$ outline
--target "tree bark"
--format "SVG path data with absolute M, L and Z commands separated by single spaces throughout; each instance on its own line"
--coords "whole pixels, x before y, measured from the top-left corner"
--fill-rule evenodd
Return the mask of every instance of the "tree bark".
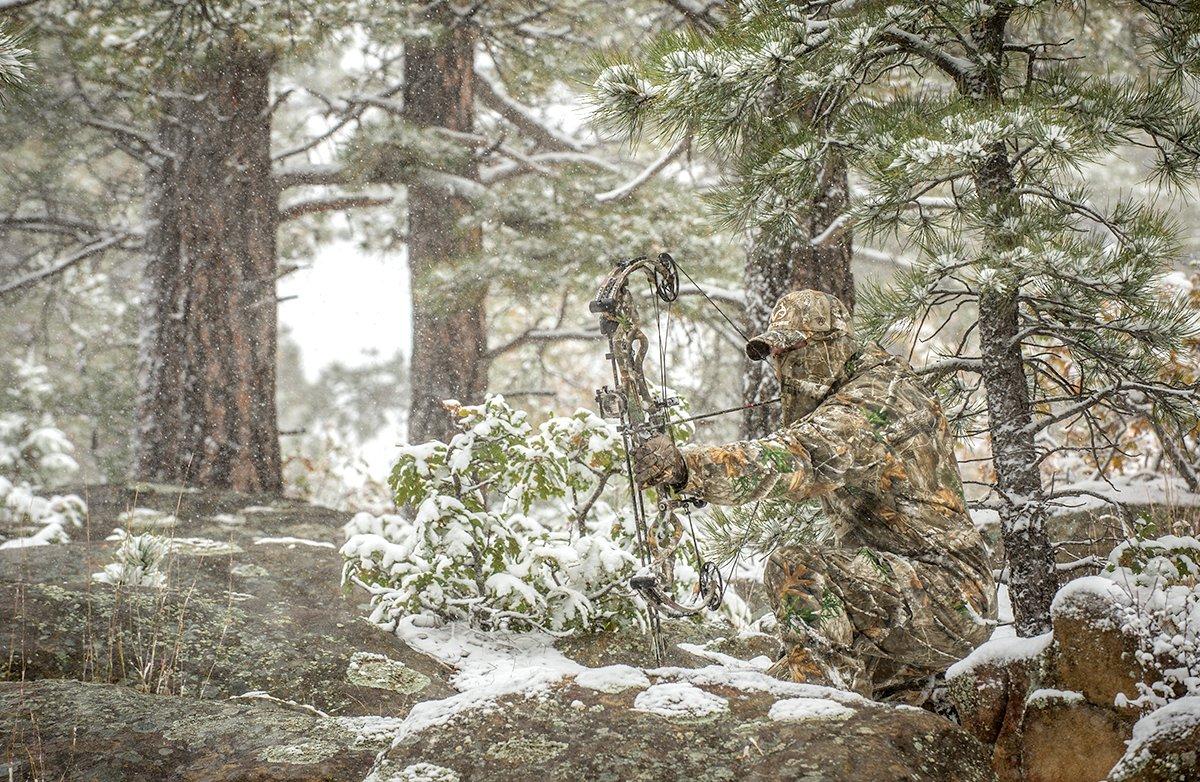
M 745 321 L 749 337 L 767 329 L 772 308 L 781 296 L 793 290 L 815 289 L 837 296 L 852 312 L 854 304 L 854 281 L 851 269 L 852 235 L 849 229 L 838 229 L 820 246 L 811 246 L 810 239 L 821 235 L 848 207 L 847 167 L 839 155 L 831 152 L 822 186 L 822 198 L 812 204 L 808 212 L 807 234 L 788 237 L 784 240 L 762 237 L 754 240 L 747 256 L 744 279 L 747 302 Z M 743 403 L 748 405 L 778 397 L 779 387 L 771 361 L 754 362 L 747 359 L 743 379 Z M 746 409 L 743 414 L 742 433 L 747 438 L 763 437 L 780 426 L 780 409 L 776 404 Z
M 1002 497 L 1001 530 L 1009 572 L 1008 581 L 1017 633 L 1023 636 L 1038 635 L 1050 629 L 1050 608 L 1057 586 L 1054 552 L 1044 526 L 1043 490 L 1032 429 L 1033 412 L 1019 335 L 1019 280 L 1000 280 L 982 287 L 979 293 L 979 330 L 983 384 L 987 403 L 996 486 Z M 1016 195 L 1011 162 L 1003 144 L 995 144 L 974 176 L 975 189 L 987 214 L 982 245 L 984 256 L 1009 250 L 1016 244 L 1010 226 L 1022 208 Z M 959 87 L 965 98 L 991 104 L 1003 101 L 1002 77 L 1006 28 L 1012 6 L 1000 2 L 971 32 L 982 63 Z
M 232 44 L 200 65 L 188 66 L 162 100 L 157 141 L 168 154 L 149 175 L 149 210 L 135 443 L 134 476 L 138 479 L 252 492 L 279 492 L 282 483 L 275 403 L 276 317 L 276 236 L 279 195 L 271 173 L 269 85 L 273 56 Z
M 413 322 L 413 348 L 410 367 L 411 397 L 408 424 L 408 442 L 416 443 L 434 439 L 448 440 L 456 431 L 442 404 L 448 398 L 471 404 L 481 400 L 487 386 L 488 365 L 485 309 L 488 281 L 479 277 L 456 273 L 456 267 L 478 258 L 482 247 L 480 227 L 469 224 L 473 209 L 467 200 L 441 189 L 415 184 L 408 187 L 408 258 L 412 276 Z M 441 8 L 428 12 L 438 32 L 430 38 L 406 44 L 404 104 L 405 119 L 420 126 L 440 126 L 454 131 L 471 132 L 474 126 L 473 81 L 475 34 L 471 28 Z M 456 173 L 473 180 L 478 178 L 477 167 L 472 162 Z

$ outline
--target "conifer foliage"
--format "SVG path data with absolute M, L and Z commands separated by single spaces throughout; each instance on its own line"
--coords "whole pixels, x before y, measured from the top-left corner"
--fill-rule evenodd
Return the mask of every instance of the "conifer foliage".
M 994 474 L 986 501 L 1000 512 L 1017 627 L 1023 636 L 1046 630 L 1056 582 L 1051 544 L 1042 523 L 1047 512 L 1067 495 L 1046 478 L 1054 459 L 1073 452 L 1096 464 L 1123 446 L 1098 421 L 1107 415 L 1195 416 L 1196 390 L 1166 381 L 1169 357 L 1196 329 L 1194 317 L 1159 284 L 1180 251 L 1176 228 L 1151 205 L 1129 197 L 1099 201 L 1087 188 L 1087 168 L 1120 147 L 1153 159 L 1150 174 L 1169 185 L 1194 178 L 1200 158 L 1200 121 L 1188 98 L 1199 70 L 1200 15 L 1192 2 L 1069 5 L 1051 2 L 790 2 L 751 0 L 737 4 L 726 25 L 710 38 L 676 35 L 657 40 L 641 60 L 613 59 L 597 81 L 602 118 L 629 131 L 694 132 L 715 148 L 736 149 L 736 170 L 712 201 L 730 224 L 778 232 L 801 218 L 819 190 L 832 150 L 848 160 L 860 189 L 838 222 L 902 244 L 918 259 L 889 285 L 876 287 L 859 301 L 867 330 L 881 336 L 914 327 L 925 342 L 942 337 L 941 358 L 925 369 L 951 393 L 951 415 L 967 432 L 989 433 Z M 1085 41 L 1106 21 L 1130 32 L 1139 67 L 1112 68 Z M 1083 427 L 1083 442 L 1051 442 L 1048 431 L 1067 422 Z M 804 122 L 779 107 L 809 106 Z

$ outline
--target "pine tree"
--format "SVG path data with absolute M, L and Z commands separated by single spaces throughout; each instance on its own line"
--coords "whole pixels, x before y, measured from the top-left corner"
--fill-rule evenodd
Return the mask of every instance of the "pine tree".
M 814 122 L 819 105 L 768 72 L 770 66 L 757 71 L 740 69 L 729 36 L 745 20 L 736 4 L 730 4 L 728 20 L 710 8 L 690 8 L 691 29 L 673 32 L 653 42 L 634 62 L 621 54 L 604 58 L 605 69 L 595 83 L 599 101 L 597 117 L 602 126 L 634 139 L 647 132 L 667 147 L 687 145 L 711 156 L 730 184 L 744 175 L 745 167 L 793 126 Z M 788 204 L 785 218 L 754 223 L 732 221 L 731 228 L 745 229 L 747 249 L 742 281 L 747 301 L 742 318 L 746 335 L 765 331 L 775 302 L 788 291 L 809 288 L 832 293 L 853 309 L 855 293 L 851 264 L 853 248 L 852 233 L 841 216 L 848 206 L 849 190 L 844 156 L 832 146 L 826 152 L 817 185 L 809 195 Z M 743 379 L 743 404 L 750 405 L 779 396 L 778 382 L 767 364 L 745 361 Z M 768 405 L 745 409 L 742 428 L 744 436 L 760 436 L 778 427 L 779 407 Z M 744 98 L 737 76 L 766 80 L 753 98 Z
M 1127 415 L 1134 405 L 1154 404 L 1161 415 L 1193 414 L 1196 392 L 1164 381 L 1164 360 L 1196 327 L 1184 304 L 1166 296 L 1157 282 L 1177 256 L 1177 231 L 1151 205 L 1128 197 L 1095 204 L 1088 191 L 1087 168 L 1119 146 L 1142 146 L 1157 154 L 1155 174 L 1171 183 L 1195 175 L 1200 148 L 1200 122 L 1187 98 L 1197 72 L 1197 15 L 1192 3 L 1132 4 L 1089 11 L 1118 14 L 1139 36 L 1138 52 L 1156 58 L 1151 75 L 1126 78 L 1096 62 L 1086 46 L 1042 32 L 1086 25 L 1090 18 L 1053 2 L 871 2 L 843 5 L 747 0 L 716 37 L 706 40 L 678 36 L 660 41 L 645 67 L 614 61 L 601 82 L 611 117 L 640 126 L 647 115 L 677 132 L 688 127 L 739 154 L 737 172 L 713 200 L 730 221 L 761 231 L 789 224 L 818 193 L 830 154 L 843 154 L 862 179 L 863 192 L 839 219 L 863 235 L 895 238 L 917 252 L 919 261 L 860 302 L 864 323 L 878 335 L 914 327 L 928 341 L 948 322 L 962 327 L 961 337 L 948 343 L 944 360 L 926 369 L 959 396 L 954 418 L 965 423 L 981 394 L 989 428 L 995 480 L 989 498 L 1000 512 L 1017 628 L 1023 636 L 1046 630 L 1057 577 L 1044 515 L 1070 492 L 1045 485 L 1046 460 L 1077 446 L 1052 442 L 1048 431 L 1065 421 L 1081 422 L 1097 437 L 1080 450 L 1120 449 L 1093 423 L 1101 411 Z M 809 106 L 809 122 L 780 117 L 776 105 Z
M 96 275 L 98 262 L 111 269 L 145 261 L 146 298 L 133 303 L 144 309 L 136 478 L 268 490 L 279 485 L 274 402 L 274 279 L 305 258 L 328 232 L 325 215 L 350 215 L 355 236 L 370 247 L 410 243 L 418 337 L 411 384 L 421 440 L 452 424 L 440 406 L 444 398 L 476 398 L 496 364 L 524 384 L 544 369 L 543 347 L 600 337 L 583 306 L 613 256 L 653 249 L 681 250 L 696 272 L 711 270 L 718 242 L 691 229 L 701 219 L 679 186 L 653 181 L 633 192 L 623 187 L 643 165 L 593 141 L 554 128 L 537 105 L 564 103 L 563 88 L 576 82 L 589 58 L 570 31 L 576 26 L 636 36 L 617 21 L 642 21 L 637 11 L 572 0 L 528 5 L 499 3 L 460 17 L 445 4 L 403 4 L 380 18 L 370 4 L 285 3 L 268 9 L 235 0 L 167 6 L 131 0 L 92 3 L 46 0 L 24 10 L 46 64 L 20 115 L 5 114 L 5 154 L 22 174 L 1 184 L 0 243 L 22 248 L 18 262 L 0 267 L 0 294 L 13 300 Z M 433 54 L 442 20 L 471 40 L 470 72 L 444 83 Z M 340 56 L 352 49 L 363 65 L 348 69 Z M 597 197 L 615 189 L 631 194 L 608 202 Z M 485 295 L 497 290 L 507 294 L 502 308 Z M 366 38 L 339 34 L 362 23 Z M 459 85 L 436 95 L 429 85 Z M 460 112 L 457 131 L 448 107 Z

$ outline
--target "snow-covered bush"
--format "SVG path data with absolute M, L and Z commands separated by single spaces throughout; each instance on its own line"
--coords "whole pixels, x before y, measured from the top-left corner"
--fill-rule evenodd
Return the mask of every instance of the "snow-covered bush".
M 123 530 L 118 529 L 110 539 L 120 540 L 121 545 L 117 549 L 113 562 L 105 566 L 103 570 L 91 575 L 94 581 L 115 586 L 137 586 L 160 587 L 166 583 L 166 575 L 161 568 L 170 549 L 168 541 L 152 534 L 130 535 Z
M 1149 710 L 1158 708 L 1181 697 L 1200 694 L 1200 539 L 1172 535 L 1150 540 L 1132 540 L 1121 544 L 1110 554 L 1109 563 L 1100 577 L 1110 582 L 1106 590 L 1120 607 L 1122 630 L 1138 639 L 1137 659 L 1146 669 L 1162 672 L 1151 684 L 1138 683 L 1139 695 L 1130 701 L 1118 695 L 1118 706 L 1127 704 Z
M 549 419 L 537 427 L 499 396 L 492 396 L 479 406 L 446 403 L 460 430 L 448 443 L 437 441 L 404 447 L 390 479 L 398 507 L 413 509 L 411 516 L 358 514 L 346 527 L 344 579 L 366 588 L 372 595 L 373 621 L 387 625 L 406 615 L 430 613 L 443 618 L 467 620 L 483 628 L 540 629 L 557 634 L 596 629 L 638 621 L 638 603 L 624 584 L 635 566 L 632 528 L 601 497 L 608 480 L 624 462 L 620 437 L 613 425 L 587 410 Z
M 78 465 L 72 456 L 73 448 L 66 436 L 42 410 L 53 389 L 48 381 L 46 368 L 30 360 L 18 362 L 14 369 L 15 382 L 4 397 L 5 410 L 0 413 L 0 530 L 18 530 L 29 533 L 0 542 L 0 549 L 63 542 L 69 539 L 67 529 L 81 525 L 86 511 L 84 502 L 75 495 L 42 496 L 44 487 L 66 480 L 78 470 Z

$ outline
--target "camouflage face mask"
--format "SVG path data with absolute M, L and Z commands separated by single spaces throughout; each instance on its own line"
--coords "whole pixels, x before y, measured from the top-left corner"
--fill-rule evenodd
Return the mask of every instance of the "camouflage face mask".
M 841 376 L 846 363 L 854 352 L 855 346 L 850 336 L 838 334 L 819 341 L 811 341 L 803 347 L 783 354 L 776 359 L 776 368 L 781 387 L 783 420 L 788 424 L 810 414 L 830 392 Z
M 787 293 L 776 304 L 767 330 L 749 341 L 746 347 L 747 354 L 753 361 L 773 357 L 782 389 L 784 421 L 792 422 L 810 413 L 828 394 L 855 349 L 849 313 L 837 298 L 819 291 L 804 290 Z

